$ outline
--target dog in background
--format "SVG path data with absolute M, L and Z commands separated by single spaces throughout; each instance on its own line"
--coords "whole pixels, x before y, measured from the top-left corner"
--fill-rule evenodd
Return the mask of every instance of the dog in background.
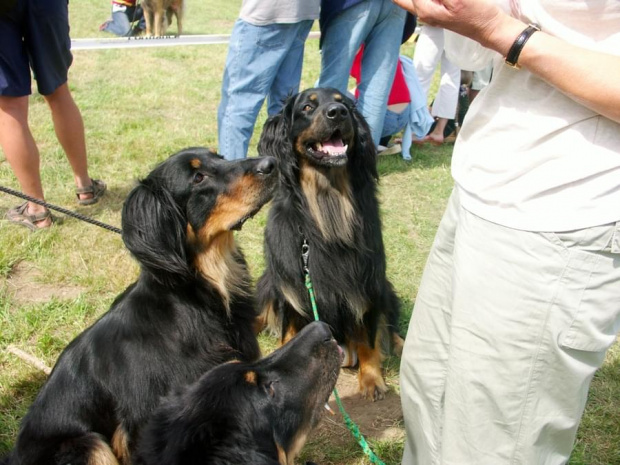
M 343 355 L 326 324 L 317 322 L 307 326 L 291 341 L 260 361 L 244 363 L 227 363 L 214 368 L 189 387 L 165 400 L 145 428 L 138 449 L 135 465 L 236 465 L 241 464 L 264 465 L 293 465 L 311 430 L 318 422 L 337 379 Z
M 167 28 L 172 23 L 172 17 L 175 16 L 177 25 L 177 36 L 182 35 L 182 23 L 184 8 L 184 0 L 143 0 L 140 2 L 144 12 L 146 27 L 146 37 L 156 36 L 157 37 L 165 35 Z
M 130 192 L 122 208 L 123 242 L 142 267 L 138 279 L 116 298 L 110 309 L 95 323 L 75 338 L 62 352 L 51 374 L 22 421 L 16 445 L 7 463 L 11 465 L 130 465 L 141 429 L 164 396 L 196 380 L 214 366 L 233 359 L 248 362 L 258 359 L 260 353 L 253 327 L 256 315 L 249 273 L 243 256 L 232 235 L 270 199 L 277 181 L 277 161 L 270 157 L 228 162 L 206 149 L 190 148 L 175 154 L 158 166 Z
M 313 88 L 290 97 L 279 114 L 266 121 L 259 143 L 259 154 L 276 157 L 280 163 L 280 185 L 270 209 L 265 235 L 266 268 L 257 285 L 258 306 L 262 311 L 262 323 L 277 329 L 284 344 L 313 319 L 304 270 L 307 265 L 315 293 L 320 319 L 330 325 L 338 342 L 345 345 L 351 355 L 357 355 L 359 362 L 359 384 L 362 395 L 374 399 L 382 398 L 387 390 L 382 373 L 382 359 L 391 345 L 397 353 L 402 350 L 403 339 L 398 335 L 399 301 L 386 275 L 386 263 L 377 196 L 376 150 L 367 124 L 350 99 L 335 89 Z

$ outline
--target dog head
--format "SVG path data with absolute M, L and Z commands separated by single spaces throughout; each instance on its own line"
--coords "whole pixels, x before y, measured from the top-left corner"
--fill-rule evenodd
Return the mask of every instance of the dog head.
M 130 192 L 123 206 L 122 219 L 123 239 L 127 247 L 140 263 L 143 270 L 149 272 L 160 282 L 168 282 L 177 278 L 187 278 L 195 274 L 194 265 L 195 257 L 211 247 L 222 236 L 232 239 L 232 231 L 241 229 L 243 223 L 254 215 L 272 197 L 277 181 L 277 161 L 270 157 L 252 158 L 231 162 L 205 148 L 188 148 L 173 155 L 158 166 Z M 225 242 L 233 243 L 231 239 Z
M 376 179 L 376 149 L 373 143 L 368 125 L 356 108 L 352 100 L 334 88 L 311 88 L 287 99 L 281 112 L 268 119 L 264 127 L 259 143 L 258 150 L 261 155 L 269 155 L 280 159 L 289 158 L 291 162 L 286 165 L 297 169 L 303 162 L 325 169 L 347 166 L 354 168 L 359 165 L 361 169 L 371 172 Z
M 208 463 L 217 457 L 220 463 L 242 463 L 271 464 L 276 460 L 282 465 L 292 465 L 312 428 L 317 424 L 337 380 L 342 359 L 342 354 L 326 323 L 317 322 L 306 326 L 296 337 L 264 359 L 251 363 L 233 362 L 221 365 L 211 370 L 182 392 L 165 400 L 148 425 L 140 445 L 140 454 L 146 458 L 143 463 Z

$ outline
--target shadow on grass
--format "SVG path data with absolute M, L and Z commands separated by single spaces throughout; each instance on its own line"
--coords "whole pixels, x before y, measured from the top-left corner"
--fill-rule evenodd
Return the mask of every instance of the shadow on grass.
M 15 380 L 7 389 L 3 389 L 3 393 L 0 396 L 0 456 L 4 455 L 12 449 L 17 431 L 16 429 L 27 410 L 34 400 L 39 390 L 47 379 L 47 375 L 39 372 L 35 372 L 19 380 Z
M 620 343 L 616 342 L 615 346 L 611 348 L 605 364 L 596 373 L 590 387 L 587 404 L 577 435 L 577 440 L 568 465 L 620 465 L 620 448 L 617 441 L 620 436 Z

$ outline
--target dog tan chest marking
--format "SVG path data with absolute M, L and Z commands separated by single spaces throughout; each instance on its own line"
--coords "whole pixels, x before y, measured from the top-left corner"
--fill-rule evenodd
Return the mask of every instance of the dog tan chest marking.
M 227 312 L 230 317 L 230 306 L 232 294 L 248 296 L 250 287 L 250 278 L 249 274 L 243 265 L 236 260 L 235 255 L 237 251 L 232 232 L 226 232 L 219 235 L 212 239 L 204 251 L 197 256 L 195 266 L 206 280 L 210 282 L 222 296 Z
M 353 203 L 351 187 L 345 170 L 339 169 L 320 170 L 310 166 L 307 162 L 302 160 L 301 164 L 300 179 L 301 187 L 307 202 L 310 213 L 323 237 L 327 241 L 340 241 L 353 245 L 355 228 L 358 224 Z

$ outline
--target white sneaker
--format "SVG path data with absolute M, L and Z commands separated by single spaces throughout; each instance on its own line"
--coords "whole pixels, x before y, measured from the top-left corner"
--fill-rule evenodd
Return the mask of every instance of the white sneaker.
M 378 155 L 390 155 L 400 153 L 402 152 L 402 148 L 400 144 L 394 144 L 391 146 L 387 147 L 380 145 L 377 147 Z

